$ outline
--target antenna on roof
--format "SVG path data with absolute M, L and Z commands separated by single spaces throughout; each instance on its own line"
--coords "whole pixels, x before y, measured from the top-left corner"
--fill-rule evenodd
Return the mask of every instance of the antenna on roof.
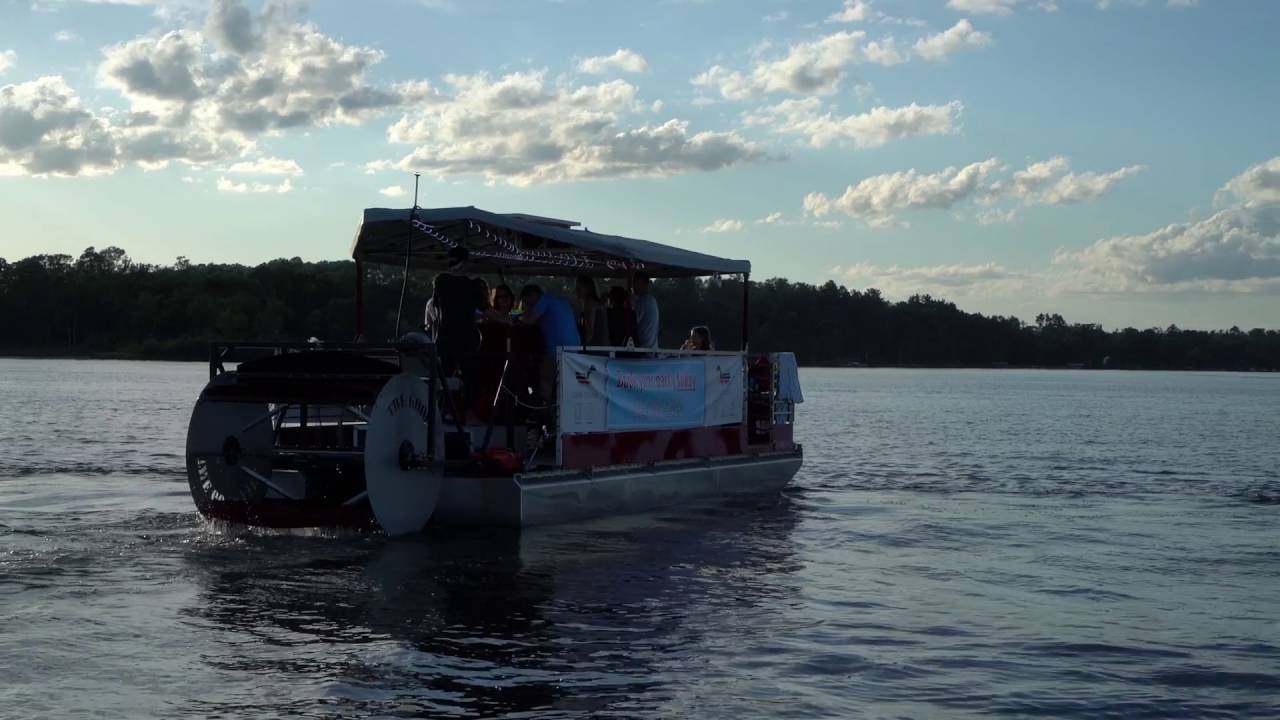
M 406 243 L 405 262 L 400 298 L 397 309 L 395 337 L 398 339 L 400 336 L 399 332 L 401 323 L 401 318 L 409 274 L 410 265 L 413 242 L 411 235 Z M 418 190 L 420 173 L 415 172 L 414 198 L 410 216 L 411 224 L 416 218 L 416 214 L 418 207 Z

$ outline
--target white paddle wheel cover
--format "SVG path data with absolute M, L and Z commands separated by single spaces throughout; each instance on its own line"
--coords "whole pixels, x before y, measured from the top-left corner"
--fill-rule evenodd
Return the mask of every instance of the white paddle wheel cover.
M 251 501 L 261 498 L 266 488 L 257 480 L 244 473 L 245 468 L 267 479 L 271 474 L 270 452 L 273 446 L 273 426 L 266 403 L 236 402 L 200 399 L 193 408 L 186 440 L 186 450 L 189 474 L 196 473 L 191 483 L 204 485 L 204 492 L 216 491 L 217 496 L 209 499 L 232 501 Z M 238 463 L 228 465 L 226 451 L 229 441 L 233 441 L 238 450 L 232 456 Z M 210 385 L 220 382 L 215 378 Z
M 438 413 L 430 406 L 428 386 L 419 378 L 406 372 L 390 379 L 380 392 L 370 413 L 365 442 L 364 463 L 368 499 L 378 523 L 388 535 L 400 535 L 421 531 L 434 511 L 440 490 L 442 474 L 442 463 L 405 469 L 401 467 L 401 447 L 411 447 L 413 453 L 422 457 L 427 453 L 428 418 L 435 414 L 437 429 L 441 428 Z M 437 432 L 436 455 L 442 457 L 444 451 L 441 434 Z

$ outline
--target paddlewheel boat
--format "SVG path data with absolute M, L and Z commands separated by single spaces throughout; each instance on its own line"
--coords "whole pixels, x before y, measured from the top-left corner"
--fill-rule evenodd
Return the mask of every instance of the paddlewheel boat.
M 473 208 L 367 209 L 353 245 L 357 339 L 364 336 L 363 283 L 369 265 L 403 266 L 404 272 L 445 272 L 458 247 L 468 250 L 467 275 L 630 277 L 636 272 L 658 278 L 739 275 L 743 281 L 743 343 L 739 351 L 705 352 L 594 346 L 561 347 L 545 362 L 535 325 L 481 324 L 482 346 L 461 360 L 461 371 L 445 376 L 438 346 L 418 332 L 388 343 L 216 342 L 210 349 L 210 377 L 191 415 L 186 448 L 189 483 L 198 510 L 207 517 L 260 527 L 379 527 L 390 535 L 417 532 L 429 525 L 492 525 L 522 527 L 613 514 L 640 512 L 705 498 L 777 491 L 790 481 L 802 463 L 802 449 L 793 436 L 795 403 L 801 400 L 793 355 L 785 353 L 755 354 L 746 350 L 750 264 L 650 242 L 589 232 L 576 223 L 527 215 L 497 214 Z M 554 397 L 536 400 L 540 361 L 555 367 Z

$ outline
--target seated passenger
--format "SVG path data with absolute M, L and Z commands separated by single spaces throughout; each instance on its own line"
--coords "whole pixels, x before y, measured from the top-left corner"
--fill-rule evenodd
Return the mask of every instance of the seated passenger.
M 689 338 L 687 338 L 680 349 L 685 350 L 710 351 L 714 350 L 714 344 L 711 339 L 708 326 L 696 326 L 691 329 Z
M 609 344 L 614 347 L 625 347 L 629 343 L 635 343 L 636 325 L 635 313 L 631 307 L 630 294 L 624 287 L 614 286 L 610 288 L 608 297 L 609 305 L 607 313 L 609 322 Z
M 581 306 L 579 326 L 582 342 L 589 346 L 604 346 L 610 343 L 608 311 L 596 288 L 595 282 L 590 276 L 580 275 L 576 281 L 576 293 Z
M 505 284 L 500 284 L 490 289 L 487 306 L 485 313 L 485 320 L 507 324 L 512 323 L 512 314 L 515 299 L 511 288 Z

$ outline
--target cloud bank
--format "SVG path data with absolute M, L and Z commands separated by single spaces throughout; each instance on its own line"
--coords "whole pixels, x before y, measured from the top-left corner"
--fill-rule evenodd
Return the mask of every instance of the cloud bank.
M 1141 172 L 1143 166 L 1135 165 L 1104 173 L 1071 171 L 1069 158 L 1058 156 L 1049 160 L 1030 164 L 1027 168 L 1009 174 L 999 159 L 992 158 L 960 167 L 949 167 L 933 173 L 923 173 L 913 169 L 868 177 L 848 186 L 842 195 L 832 197 L 820 192 L 809 193 L 803 200 L 805 212 L 820 217 L 838 212 L 863 221 L 874 228 L 899 224 L 899 215 L 905 212 L 924 209 L 947 210 L 970 204 L 989 206 L 1002 201 L 1019 201 L 1025 205 L 1067 205 L 1096 199 L 1110 192 L 1124 179 Z M 981 213 L 978 220 L 984 224 L 1012 220 L 1012 215 L 1006 210 Z
M 691 131 L 689 122 L 678 119 L 627 126 L 625 117 L 646 112 L 649 108 L 638 100 L 638 88 L 622 80 L 580 85 L 550 81 L 544 71 L 526 71 L 495 78 L 485 74 L 445 76 L 445 88 L 423 98 L 388 129 L 391 143 L 416 146 L 400 160 L 372 162 L 368 167 L 374 171 L 392 169 L 445 175 L 470 174 L 518 185 L 597 178 L 655 176 L 714 170 L 766 158 L 765 150 L 734 132 Z

